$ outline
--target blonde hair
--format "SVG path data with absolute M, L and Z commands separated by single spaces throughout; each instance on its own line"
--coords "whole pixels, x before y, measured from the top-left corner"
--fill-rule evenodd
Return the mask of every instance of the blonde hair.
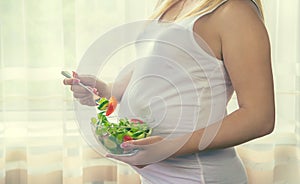
M 203 14 L 208 12 L 212 10 L 225 0 L 203 0 L 199 2 L 197 6 L 189 12 L 182 16 L 175 20 L 178 20 L 192 16 Z M 159 17 L 165 12 L 172 6 L 182 0 L 160 0 L 158 3 L 158 5 L 152 16 L 149 18 L 154 19 L 155 19 Z M 255 2 L 258 8 L 260 14 L 263 19 L 263 13 L 261 0 L 255 0 Z

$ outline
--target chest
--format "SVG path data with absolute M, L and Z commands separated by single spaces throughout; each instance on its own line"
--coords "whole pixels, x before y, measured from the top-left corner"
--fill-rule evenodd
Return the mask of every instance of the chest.
M 211 13 L 200 18 L 195 22 L 193 29 L 194 33 L 201 37 L 207 44 L 207 48 L 203 48 L 208 52 L 206 53 L 209 53 L 220 60 L 223 60 L 222 53 L 222 45 L 220 37 L 217 29 L 218 15 L 214 12 Z M 179 2 L 172 6 L 163 13 L 160 18 L 160 21 L 165 22 L 171 22 L 175 20 L 176 20 L 176 18 L 181 16 L 190 11 L 195 4 L 191 3 L 187 3 Z

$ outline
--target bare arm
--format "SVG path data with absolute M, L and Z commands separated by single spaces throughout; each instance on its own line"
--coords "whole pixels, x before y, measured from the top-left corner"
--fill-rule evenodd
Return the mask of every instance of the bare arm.
M 267 32 L 263 23 L 258 16 L 256 11 L 249 6 L 249 2 L 245 1 L 231 1 L 220 13 L 220 20 L 219 32 L 222 45 L 222 51 L 225 65 L 238 98 L 239 109 L 225 117 L 218 132 L 212 142 L 204 149 L 213 149 L 224 148 L 237 145 L 268 134 L 272 132 L 274 127 L 275 115 L 274 95 L 269 40 Z M 194 131 L 189 140 L 175 155 L 180 155 L 199 151 L 198 146 L 205 129 Z M 206 129 L 215 129 L 212 126 Z

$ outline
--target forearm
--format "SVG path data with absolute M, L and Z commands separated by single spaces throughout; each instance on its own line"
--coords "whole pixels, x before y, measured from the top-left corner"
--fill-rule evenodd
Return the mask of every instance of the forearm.
M 101 94 L 103 94 L 101 95 L 99 95 L 108 99 L 112 96 L 113 96 L 118 100 L 116 101 L 121 101 L 121 99 L 126 88 L 126 87 L 123 86 L 117 83 L 107 83 L 109 84 L 105 84 L 105 89 L 103 89 Z
M 106 83 L 100 80 L 97 80 L 96 83 L 96 87 L 101 97 L 105 97 L 108 99 L 112 96 L 113 96 L 118 100 L 116 101 L 121 101 L 122 96 L 128 85 L 131 79 L 132 74 L 132 70 L 130 70 L 130 71 L 118 77 L 115 81 L 110 83 Z
M 108 84 L 103 81 L 99 80 L 96 80 L 95 88 L 97 89 L 98 93 L 98 94 L 100 97 L 104 97 L 108 99 L 110 98 L 111 94 L 110 95 L 111 88 L 111 84 Z
M 248 113 L 245 109 L 242 108 L 238 110 L 225 117 L 222 122 L 214 124 L 204 129 L 199 129 L 190 134 L 188 140 L 173 156 L 176 156 L 193 153 L 206 150 L 227 148 L 238 145 L 251 140 L 268 134 L 272 132 L 274 123 L 274 119 L 270 116 L 266 115 L 266 118 L 259 118 L 253 117 L 252 113 Z

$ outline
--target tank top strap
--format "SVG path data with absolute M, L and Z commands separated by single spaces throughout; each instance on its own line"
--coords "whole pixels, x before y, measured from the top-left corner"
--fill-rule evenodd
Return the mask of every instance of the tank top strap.
M 257 2 L 255 1 L 257 0 L 251 0 L 255 5 L 257 9 L 260 16 L 261 17 L 263 17 L 263 15 L 261 14 L 259 6 Z
M 190 17 L 191 18 L 187 18 L 188 22 L 187 20 L 187 25 L 185 26 L 187 26 L 191 29 L 193 29 L 195 22 L 200 18 L 211 13 L 212 13 L 221 6 L 229 0 L 223 0 L 212 9 L 208 11 L 198 15 Z M 257 4 L 256 0 L 251 0 L 255 5 L 258 11 L 260 16 L 262 17 L 261 13 L 260 13 L 258 4 Z

